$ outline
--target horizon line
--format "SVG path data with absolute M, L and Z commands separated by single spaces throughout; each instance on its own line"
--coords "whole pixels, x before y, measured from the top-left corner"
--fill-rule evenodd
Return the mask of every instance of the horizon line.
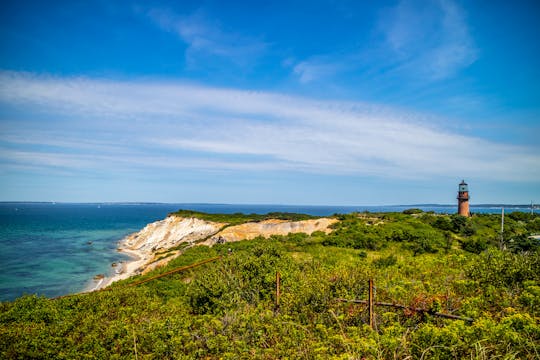
M 108 204 L 113 205 L 174 205 L 203 205 L 226 206 L 276 206 L 299 207 L 303 206 L 308 207 L 396 207 L 419 206 L 425 207 L 428 206 L 454 207 L 458 204 L 420 203 L 416 204 L 393 204 L 371 205 L 352 205 L 336 204 L 332 205 L 326 204 L 289 204 L 267 203 L 228 203 L 194 202 L 164 202 L 142 201 L 99 201 L 93 202 L 61 201 L 0 201 L 0 204 L 67 204 L 78 204 L 82 205 L 86 204 L 91 205 L 95 204 L 106 205 Z M 539 205 L 531 202 L 526 204 L 512 203 L 492 203 L 470 204 L 470 207 L 503 207 L 507 206 L 520 207 L 529 207 Z

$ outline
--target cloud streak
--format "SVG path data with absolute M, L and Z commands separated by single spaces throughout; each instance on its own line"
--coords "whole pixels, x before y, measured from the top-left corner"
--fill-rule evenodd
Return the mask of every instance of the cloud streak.
M 342 60 L 341 62 L 337 62 L 331 57 L 327 58 L 319 56 L 320 57 L 313 57 L 300 62 L 294 65 L 293 72 L 298 78 L 300 82 L 304 84 L 329 78 L 347 69 L 347 67 Z
M 469 31 L 463 10 L 454 2 L 450 0 L 420 1 L 414 0 L 401 0 L 398 5 L 385 12 L 381 17 L 379 26 L 385 38 L 387 47 L 393 56 L 397 58 L 397 70 L 402 74 L 411 73 L 429 80 L 440 80 L 448 78 L 476 61 L 478 52 Z
M 399 79 L 426 83 L 430 83 L 450 79 L 475 62 L 478 57 L 478 50 L 470 33 L 463 9 L 453 0 L 400 0 L 396 6 L 388 8 L 381 12 L 375 28 L 376 38 L 363 47 L 338 52 L 321 54 L 297 61 L 292 68 L 293 75 L 303 84 L 350 74 L 363 74 L 362 78 L 374 78 L 385 81 Z
M 185 55 L 188 66 L 198 66 L 198 62 L 202 59 L 209 57 L 217 57 L 222 59 L 226 59 L 239 66 L 247 66 L 264 53 L 267 47 L 266 43 L 260 40 L 234 32 L 228 32 L 222 29 L 218 23 L 210 21 L 201 10 L 195 12 L 189 15 L 180 15 L 170 10 L 159 8 L 155 8 L 147 11 L 147 16 L 158 26 L 164 30 L 174 33 L 184 42 L 188 45 Z
M 540 158 L 533 149 L 488 141 L 480 138 L 456 133 L 429 123 L 425 115 L 378 105 L 355 102 L 321 101 L 281 94 L 208 87 L 184 83 L 140 80 L 118 81 L 91 78 L 42 76 L 29 73 L 3 72 L 0 76 L 0 103 L 15 108 L 19 118 L 15 120 L 0 119 L 3 129 L 0 135 L 0 160 L 4 166 L 39 166 L 54 169 L 96 171 L 103 168 L 129 172 L 147 169 L 164 172 L 186 170 L 244 173 L 277 171 L 302 173 L 370 176 L 385 178 L 425 179 L 463 175 L 489 179 L 529 181 L 540 176 Z M 49 120 L 31 120 L 37 114 Z

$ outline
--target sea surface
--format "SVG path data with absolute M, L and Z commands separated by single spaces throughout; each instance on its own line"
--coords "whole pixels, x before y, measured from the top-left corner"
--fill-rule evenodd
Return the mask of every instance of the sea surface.
M 129 259 L 116 250 L 118 242 L 128 234 L 138 231 L 148 223 L 165 218 L 168 213 L 181 209 L 186 209 L 214 213 L 245 213 L 292 212 L 323 216 L 338 213 L 349 213 L 354 211 L 387 212 L 399 212 L 412 207 L 439 213 L 454 213 L 457 207 L 438 205 L 361 206 L 314 206 L 258 205 L 197 204 L 134 204 L 105 203 L 87 204 L 43 203 L 0 203 L 0 301 L 12 300 L 24 294 L 35 294 L 53 297 L 83 291 L 91 286 L 93 276 L 99 274 L 111 275 L 113 271 L 111 263 Z M 472 207 L 470 211 L 478 213 L 501 213 L 501 206 Z M 505 211 L 531 211 L 524 207 L 505 207 Z

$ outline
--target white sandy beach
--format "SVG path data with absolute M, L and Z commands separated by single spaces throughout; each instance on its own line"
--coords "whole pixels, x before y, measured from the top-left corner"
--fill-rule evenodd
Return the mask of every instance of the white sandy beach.
M 138 251 L 126 248 L 119 247 L 119 251 L 128 255 L 133 259 L 124 261 L 118 264 L 117 267 L 118 272 L 111 276 L 107 276 L 99 280 L 91 289 L 87 290 L 89 292 L 103 289 L 117 281 L 126 279 L 139 273 L 139 269 L 145 265 L 146 261 L 145 255 Z M 119 244 L 122 245 L 122 242 Z

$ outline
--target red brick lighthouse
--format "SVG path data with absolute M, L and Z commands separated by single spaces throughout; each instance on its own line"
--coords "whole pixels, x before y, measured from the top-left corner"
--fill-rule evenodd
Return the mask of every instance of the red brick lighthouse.
M 458 214 L 464 216 L 469 217 L 470 215 L 469 204 L 469 196 L 468 185 L 463 179 L 462 181 L 459 185 L 458 196 L 457 195 L 458 203 Z

